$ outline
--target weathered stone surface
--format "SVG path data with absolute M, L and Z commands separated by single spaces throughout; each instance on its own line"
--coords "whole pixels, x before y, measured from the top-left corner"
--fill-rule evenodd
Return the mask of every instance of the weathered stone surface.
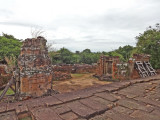
M 121 83 L 117 84 L 112 88 L 114 88 L 113 93 L 103 89 L 109 85 L 106 85 L 95 87 L 88 88 L 84 90 L 80 90 L 75 92 L 70 93 L 66 93 L 52 96 L 47 96 L 40 98 L 32 99 L 24 101 L 13 103 L 0 103 L 0 118 L 8 119 L 11 115 L 11 119 L 16 120 L 18 115 L 18 119 L 24 118 L 31 113 L 32 117 L 36 120 L 44 120 L 44 119 L 48 120 L 50 119 L 67 120 L 71 119 L 76 120 L 114 120 L 159 120 L 160 116 L 160 105 L 159 107 L 160 98 L 159 94 L 160 90 L 159 86 L 160 84 L 160 75 L 159 75 L 146 79 L 152 79 L 154 78 L 156 82 L 151 81 L 149 80 L 145 81 L 145 79 L 141 79 L 142 83 L 135 83 L 129 86 L 125 86 L 126 83 Z M 136 95 L 136 97 L 132 98 L 128 98 L 127 96 L 118 94 L 123 91 L 124 93 Z M 119 89 L 120 86 L 120 91 Z
M 77 118 L 79 119 L 75 119 L 78 120 L 88 120 L 84 118 Z
M 160 107 L 160 101 L 151 100 L 151 99 L 144 97 L 137 97 L 139 98 L 135 98 L 135 100 L 141 101 L 147 104 L 148 104 Z
M 83 118 L 87 118 L 93 115 L 93 113 L 94 115 L 96 111 L 95 111 L 88 107 L 77 101 L 76 102 L 72 102 L 67 104 L 69 108 L 71 108 L 73 112 L 77 114 Z
M 158 116 L 160 119 L 160 109 L 156 109 L 150 113 L 153 114 L 151 115 Z
M 80 98 L 78 95 L 79 94 L 75 94 L 74 92 L 70 93 L 57 94 L 53 96 L 60 100 L 64 102 L 72 101 Z
M 119 91 L 118 90 L 118 94 L 124 95 L 129 98 L 132 98 L 141 97 L 139 96 L 143 97 L 147 94 L 144 93 L 146 93 L 150 90 L 147 90 L 151 88 L 154 86 L 147 83 L 139 83 L 138 85 L 134 85 L 130 86 L 125 89 L 123 89 Z
M 32 118 L 36 120 L 54 120 L 52 119 L 57 120 L 63 120 L 60 118 L 61 117 L 57 115 L 52 109 L 48 108 L 40 108 L 36 109 L 32 109 L 31 112 Z
M 118 112 L 121 113 L 126 114 L 130 114 L 134 111 L 125 107 L 119 106 L 116 107 L 114 107 L 113 110 Z
M 150 114 L 152 113 L 148 114 L 149 113 L 142 111 L 138 110 L 134 112 L 130 115 L 133 117 L 140 120 L 159 120 L 160 118 L 160 117 L 155 115 L 156 114 Z
M 91 97 L 91 99 L 96 101 L 105 106 L 106 106 L 111 109 L 113 107 L 113 103 L 112 102 L 99 97 L 95 96 Z
M 110 118 L 108 118 L 106 114 L 101 114 L 103 115 L 99 115 L 94 117 L 88 120 L 113 120 Z
M 80 98 L 84 98 L 92 96 L 96 93 L 99 92 L 101 92 L 106 91 L 102 88 L 101 87 L 103 86 L 97 86 L 99 87 L 94 87 L 86 88 L 82 90 L 76 91 L 75 94 L 77 94 Z
M 14 111 L 10 111 L 10 112 L 1 113 L 0 116 L 0 120 L 18 120 L 18 119 L 15 112 Z
M 127 99 L 122 99 L 118 101 L 117 104 L 128 108 L 134 110 L 139 109 L 137 110 L 142 110 L 148 112 L 154 111 L 153 110 L 153 108 L 149 106 L 146 105 L 146 106 L 143 104 L 141 104 L 135 101 Z
M 28 107 L 25 105 L 21 105 L 16 108 L 16 112 L 17 116 L 19 114 L 27 113 L 28 111 Z
M 62 119 L 67 120 L 74 120 L 78 118 L 78 116 L 72 112 L 67 112 L 69 113 L 62 114 L 61 117 Z
M 116 95 L 110 94 L 112 93 L 103 92 L 102 93 L 98 93 L 94 95 L 97 96 L 110 101 L 114 102 L 118 100 L 115 96 Z
M 123 95 L 127 97 L 128 98 L 134 98 L 140 96 L 133 93 L 129 93 L 126 89 L 126 91 L 123 90 L 118 92 L 119 95 Z
M 63 105 L 59 105 L 51 107 L 51 109 L 53 109 L 56 113 L 60 115 L 71 111 L 71 109 L 65 104 L 61 104 Z
M 129 116 L 130 115 L 126 115 L 112 110 L 110 110 L 106 112 L 105 115 L 110 118 L 114 120 L 138 120 L 134 118 Z
M 95 100 L 91 98 L 93 97 L 89 98 L 88 98 L 80 100 L 81 103 L 93 109 L 94 110 L 95 110 L 100 113 L 101 112 L 103 112 L 109 109 L 109 106 L 105 105 L 100 102 L 99 102 Z
M 118 88 L 119 89 L 120 89 L 124 88 L 130 85 L 130 82 L 126 82 L 122 81 L 123 82 L 115 82 L 108 85 Z
M 112 92 L 118 90 L 119 88 L 112 86 L 108 84 L 109 85 L 105 85 L 101 86 L 101 89 L 104 89 L 105 91 Z
M 41 98 L 36 98 L 38 99 L 35 99 L 24 101 L 23 105 L 24 104 L 26 104 L 29 109 L 33 109 L 33 108 L 45 106 L 45 104 L 42 100 Z
M 5 112 L 7 109 L 7 103 L 0 103 L 0 113 Z
M 17 111 L 21 111 L 20 109 L 22 109 L 22 112 L 24 108 L 23 107 L 25 106 L 22 102 L 10 103 L 7 104 L 7 111 L 12 111 L 13 110 L 19 109 Z M 20 107 L 22 107 L 20 108 Z
M 48 96 L 43 98 L 42 99 L 42 100 L 46 106 L 51 106 L 55 105 L 60 104 L 63 102 L 59 100 L 55 97 L 53 96 Z

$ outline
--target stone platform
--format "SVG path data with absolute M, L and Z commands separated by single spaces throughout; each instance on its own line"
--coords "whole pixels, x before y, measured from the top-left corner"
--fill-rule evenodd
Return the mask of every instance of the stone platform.
M 142 79 L 131 80 L 120 82 L 116 82 L 106 85 L 95 87 L 93 87 L 69 93 L 59 94 L 42 98 L 32 99 L 24 101 L 13 103 L 0 103 L 0 120 L 40 120 L 160 120 L 160 75 L 155 76 Z

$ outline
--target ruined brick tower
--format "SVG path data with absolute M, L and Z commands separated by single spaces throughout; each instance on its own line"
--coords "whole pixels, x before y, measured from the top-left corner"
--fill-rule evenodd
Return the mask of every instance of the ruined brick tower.
M 42 37 L 38 37 L 38 38 L 27 39 L 23 42 L 23 46 L 22 46 L 20 55 L 18 59 L 18 66 L 20 69 L 20 90 L 21 94 L 29 95 L 34 96 L 41 96 L 47 92 L 47 90 L 51 88 L 52 72 L 51 61 L 48 55 L 48 51 L 46 45 L 47 40 Z

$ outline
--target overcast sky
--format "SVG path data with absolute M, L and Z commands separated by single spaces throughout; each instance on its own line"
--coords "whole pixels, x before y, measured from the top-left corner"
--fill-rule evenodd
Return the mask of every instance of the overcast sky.
M 153 26 L 157 23 L 160 23 L 160 0 L 0 0 L 0 35 L 2 32 L 13 35 L 17 38 L 22 39 L 31 38 L 31 29 L 42 29 L 46 32 L 42 35 L 44 35 L 48 41 L 48 42 L 53 43 L 53 47 L 57 49 L 65 47 L 72 51 L 76 51 L 77 50 L 81 51 L 87 48 L 91 49 L 93 52 L 100 51 L 110 51 L 116 49 L 120 46 L 130 45 L 135 46 L 136 42 L 135 37 L 144 31 L 149 25 Z

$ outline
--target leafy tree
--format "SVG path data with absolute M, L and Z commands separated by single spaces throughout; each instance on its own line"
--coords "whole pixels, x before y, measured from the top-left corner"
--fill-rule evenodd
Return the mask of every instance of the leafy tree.
M 83 53 L 91 53 L 91 50 L 90 49 L 86 49 L 81 52 Z
M 82 52 L 80 56 L 80 61 L 81 63 L 90 64 L 92 63 L 92 57 L 90 53 Z
M 74 54 L 73 53 L 71 62 L 72 64 L 76 64 L 80 63 L 80 55 Z
M 22 43 L 21 41 L 15 38 L 13 37 L 15 36 L 4 34 L 4 32 L 2 36 L 0 36 L 0 59 L 5 59 L 3 58 L 12 56 L 13 58 L 13 56 L 17 58 L 19 56 L 20 52 L 20 50 Z
M 92 53 L 90 49 L 86 49 L 82 51 L 80 55 L 80 63 L 91 64 L 95 62 L 96 60 L 96 63 L 98 59 L 96 57 L 95 53 Z
M 119 57 L 121 61 L 125 61 L 122 54 L 117 53 L 116 51 L 111 51 L 113 52 L 108 52 L 106 56 L 119 56 Z
M 128 61 L 131 56 L 132 52 L 134 48 L 133 46 L 127 45 L 123 47 L 120 46 L 119 49 L 115 50 L 115 52 L 122 55 L 121 57 L 122 59 L 122 56 L 124 61 Z
M 143 34 L 138 34 L 140 35 L 136 37 L 137 41 L 137 52 L 141 53 L 150 54 L 151 56 L 151 57 L 150 61 L 154 68 L 160 68 L 160 26 L 159 24 L 155 24 L 157 25 L 153 28 L 150 26 L 146 31 L 145 30 Z
M 61 63 L 71 64 L 72 58 L 72 52 L 65 48 L 61 48 L 58 52 L 59 52 L 60 58 L 60 60 L 63 62 Z

